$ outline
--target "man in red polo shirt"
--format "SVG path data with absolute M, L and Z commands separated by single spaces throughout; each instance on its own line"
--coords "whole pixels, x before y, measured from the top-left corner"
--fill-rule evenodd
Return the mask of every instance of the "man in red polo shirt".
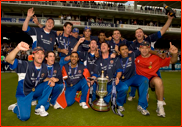
M 151 49 L 149 42 L 145 41 L 143 41 L 140 46 L 139 49 L 141 53 L 141 55 L 137 57 L 135 61 L 136 67 L 136 71 L 138 75 L 142 75 L 148 78 L 149 80 L 149 86 L 153 92 L 155 89 L 155 91 L 157 98 L 157 109 L 156 111 L 158 116 L 165 117 L 165 114 L 163 106 L 163 99 L 164 89 L 163 85 L 162 80 L 159 76 L 158 78 L 157 71 L 158 71 L 160 67 L 169 66 L 169 65 L 174 63 L 177 62 L 178 53 L 178 49 L 173 45 L 172 45 L 170 41 L 170 45 L 169 52 L 170 52 L 172 57 L 167 58 L 163 59 L 155 55 L 150 54 L 149 52 Z

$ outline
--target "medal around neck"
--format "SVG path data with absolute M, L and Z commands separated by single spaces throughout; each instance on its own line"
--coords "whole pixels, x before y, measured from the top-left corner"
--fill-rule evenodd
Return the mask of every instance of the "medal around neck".
M 92 105 L 91 105 L 94 110 L 102 112 L 107 111 L 111 110 L 110 109 L 110 105 L 106 103 L 105 102 L 103 98 L 105 97 L 103 96 L 106 96 L 108 92 L 107 93 L 107 88 L 108 78 L 104 77 L 104 71 L 102 71 L 101 77 L 97 78 L 97 88 L 96 93 L 99 97 L 99 99 L 94 101 L 93 103 L 92 101 Z

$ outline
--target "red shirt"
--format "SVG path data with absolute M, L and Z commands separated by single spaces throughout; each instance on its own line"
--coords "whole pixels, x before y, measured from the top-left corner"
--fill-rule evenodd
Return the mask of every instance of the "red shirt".
M 138 75 L 142 75 L 148 78 L 149 80 L 151 77 L 158 76 L 156 72 L 161 68 L 159 67 L 169 66 L 170 62 L 170 58 L 167 58 L 163 59 L 155 55 L 151 55 L 151 56 L 147 58 L 143 58 L 141 55 L 139 56 L 135 59 L 136 68 L 136 72 Z

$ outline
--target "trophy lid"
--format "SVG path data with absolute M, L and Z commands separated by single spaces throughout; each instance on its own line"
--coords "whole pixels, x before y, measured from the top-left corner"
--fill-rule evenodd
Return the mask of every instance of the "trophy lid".
M 98 79 L 99 80 L 109 80 L 105 77 L 104 76 L 104 70 L 102 70 L 101 78 L 100 76 Z

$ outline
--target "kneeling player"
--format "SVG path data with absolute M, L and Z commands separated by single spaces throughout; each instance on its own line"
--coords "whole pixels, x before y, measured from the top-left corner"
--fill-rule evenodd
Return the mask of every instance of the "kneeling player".
M 30 117 L 31 107 L 31 103 L 34 98 L 39 98 L 38 103 L 35 109 L 35 114 L 42 116 L 47 116 L 48 114 L 49 113 L 45 111 L 49 108 L 44 107 L 50 102 L 47 101 L 51 93 L 52 89 L 55 84 L 55 83 L 50 80 L 46 82 L 43 82 L 44 80 L 47 76 L 47 68 L 46 64 L 43 64 L 42 62 L 44 58 L 44 49 L 40 47 L 36 47 L 33 51 L 33 56 L 34 60 L 31 62 L 19 60 L 15 59 L 16 55 L 20 50 L 25 51 L 29 50 L 29 46 L 28 44 L 24 42 L 20 42 L 14 50 L 8 54 L 7 58 L 6 56 L 6 61 L 11 64 L 11 68 L 15 70 L 17 73 L 19 78 L 18 79 L 18 84 L 16 93 L 17 103 L 13 104 L 8 107 L 8 110 L 12 110 L 17 116 L 20 120 L 25 121 L 29 119 Z
M 128 48 L 126 44 L 121 44 L 118 50 L 119 50 L 121 55 L 120 58 L 120 62 L 122 73 L 122 75 L 120 79 L 124 84 L 122 85 L 127 89 L 125 89 L 126 91 L 124 91 L 122 96 L 118 97 L 120 98 L 124 98 L 126 99 L 122 100 L 122 106 L 120 106 L 120 111 L 124 111 L 125 110 L 123 106 L 123 105 L 126 101 L 127 92 L 128 91 L 128 87 L 132 85 L 133 86 L 138 87 L 139 91 L 139 97 L 137 110 L 141 112 L 144 115 L 149 115 L 149 111 L 146 110 L 146 109 L 148 106 L 147 98 L 148 88 L 148 79 L 146 77 L 139 75 L 136 74 L 135 64 L 134 61 L 136 57 L 140 55 L 140 51 L 137 50 L 131 53 L 132 54 L 127 53 L 129 52 Z
M 67 106 L 71 106 L 75 101 L 76 92 L 79 91 L 83 92 L 82 93 L 80 103 L 79 105 L 82 106 L 83 109 L 87 109 L 88 107 L 86 103 L 87 94 L 89 89 L 88 85 L 87 84 L 87 78 L 90 77 L 90 74 L 87 68 L 82 64 L 77 61 L 79 60 L 78 53 L 76 52 L 72 52 L 71 55 L 70 60 L 71 58 L 71 62 L 63 66 L 62 71 L 63 78 L 65 81 L 66 90 L 65 95 L 67 103 Z
M 136 71 L 138 75 L 142 75 L 148 78 L 149 80 L 149 85 L 153 91 L 154 89 L 157 97 L 157 109 L 156 111 L 158 116 L 165 117 L 165 114 L 163 106 L 164 105 L 163 100 L 164 89 L 163 84 L 161 78 L 158 77 L 157 72 L 158 71 L 160 67 L 169 66 L 169 64 L 172 64 L 176 62 L 177 60 L 178 54 L 177 56 L 178 50 L 175 46 L 170 43 L 170 46 L 169 51 L 172 55 L 172 57 L 171 58 L 167 58 L 163 59 L 155 55 L 150 54 L 149 51 L 151 50 L 149 42 L 143 41 L 140 46 L 139 50 L 141 51 L 141 55 L 137 57 L 135 61 L 136 67 Z

